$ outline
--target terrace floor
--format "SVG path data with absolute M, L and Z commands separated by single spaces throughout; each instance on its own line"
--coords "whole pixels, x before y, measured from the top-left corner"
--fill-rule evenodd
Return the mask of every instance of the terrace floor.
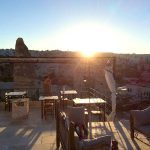
M 11 117 L 11 112 L 3 111 L 0 106 L 0 150 L 27 150 L 31 149 L 36 150 L 56 150 L 56 138 L 55 121 L 54 117 L 50 116 L 48 120 L 43 120 L 41 119 L 40 108 L 31 108 L 30 111 L 28 118 L 24 119 L 14 120 Z M 126 115 L 122 115 L 117 118 L 115 122 L 105 122 L 107 123 L 101 122 L 103 123 L 97 122 L 93 122 L 89 124 L 90 128 L 91 129 L 89 133 L 93 132 L 92 137 L 96 137 L 100 135 L 111 134 L 113 139 L 117 140 L 119 144 L 119 150 L 149 150 L 150 146 L 144 143 L 137 139 L 136 138 L 133 142 L 130 137 L 128 117 L 122 117 Z M 141 135 L 138 136 L 145 142 L 148 143 L 147 139 Z M 96 119 L 95 117 L 94 120 Z

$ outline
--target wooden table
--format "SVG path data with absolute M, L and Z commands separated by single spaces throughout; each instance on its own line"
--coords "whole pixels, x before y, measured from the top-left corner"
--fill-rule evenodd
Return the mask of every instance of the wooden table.
M 77 93 L 77 91 L 75 90 L 64 90 L 66 91 L 61 91 L 62 96 L 63 94 L 66 95 L 76 95 Z
M 7 102 L 8 104 L 9 112 L 11 109 L 11 103 L 12 99 L 10 102 L 10 99 L 15 98 L 22 98 L 26 96 L 27 92 L 25 91 L 17 91 L 13 92 L 6 92 L 5 95 L 5 111 L 6 109 Z
M 65 91 L 60 91 L 62 98 L 62 102 L 63 108 L 64 110 L 64 99 L 66 98 L 70 100 L 74 99 L 74 97 L 75 99 L 77 95 L 77 91 L 75 90 L 63 90 Z
M 43 116 L 44 112 L 43 114 L 44 110 L 44 101 L 47 100 L 52 100 L 55 105 L 55 101 L 58 100 L 58 96 L 40 96 L 39 99 L 40 102 L 41 100 L 41 117 L 43 120 Z
M 74 105 L 79 106 L 80 105 L 81 107 L 81 105 L 85 106 L 89 109 L 91 108 L 89 107 L 93 104 L 95 104 L 100 107 L 101 106 L 102 106 L 104 114 L 103 118 L 104 116 L 104 121 L 106 121 L 105 115 L 106 109 L 106 101 L 102 100 L 104 99 L 98 98 L 81 98 L 83 99 L 79 98 L 75 98 L 74 100 L 73 98 Z M 91 118 L 89 118 L 89 121 L 91 121 Z
M 15 92 L 9 92 L 7 93 L 6 91 L 5 96 L 24 96 L 26 93 L 26 91 L 17 91 Z
M 75 90 L 63 90 L 65 91 L 60 91 L 60 92 L 63 97 L 63 99 L 66 98 L 70 98 L 70 95 L 72 99 L 76 97 L 77 93 L 77 91 Z

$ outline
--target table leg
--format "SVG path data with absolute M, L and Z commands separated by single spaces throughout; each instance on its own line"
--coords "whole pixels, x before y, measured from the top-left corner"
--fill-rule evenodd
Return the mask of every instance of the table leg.
M 106 120 L 106 114 L 105 116 L 106 110 L 106 104 L 103 105 L 104 111 L 104 123 Z
M 89 127 L 90 133 L 89 134 L 89 138 L 92 138 L 92 121 L 91 110 L 91 106 L 90 106 L 86 108 L 88 109 L 88 115 L 89 123 Z
M 11 110 L 11 103 L 9 99 L 8 101 L 8 105 L 9 113 Z
M 43 120 L 43 101 L 41 101 L 41 117 Z
M 56 112 L 55 107 L 56 109 L 56 104 L 55 99 L 53 105 L 54 105 L 53 108 L 54 114 L 54 118 L 56 118 Z
M 64 110 L 64 93 L 63 95 L 63 112 Z
M 91 116 L 92 118 L 91 114 L 91 110 L 90 106 L 86 108 L 88 109 L 88 116 L 89 122 L 92 122 L 92 120 Z
M 56 114 L 55 115 L 56 110 L 55 112 L 56 104 L 56 103 L 54 99 L 53 100 L 53 109 L 54 119 Z

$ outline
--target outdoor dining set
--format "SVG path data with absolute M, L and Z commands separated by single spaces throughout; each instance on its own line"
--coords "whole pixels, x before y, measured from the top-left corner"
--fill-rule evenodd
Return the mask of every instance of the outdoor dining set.
M 113 145 L 111 144 L 112 140 L 110 135 L 99 137 L 95 139 L 91 138 L 90 129 L 89 131 L 90 126 L 90 122 L 94 121 L 93 120 L 92 115 L 92 111 L 96 111 L 99 112 L 98 115 L 99 121 L 105 122 L 106 120 L 106 101 L 100 98 L 94 98 L 90 97 L 82 98 L 78 98 L 78 92 L 75 90 L 67 90 L 63 91 L 60 91 L 60 95 L 59 96 L 43 95 L 39 96 L 38 102 L 39 100 L 41 107 L 41 119 L 47 120 L 49 115 L 53 116 L 53 117 L 56 121 L 56 144 L 58 148 L 61 142 L 62 148 L 68 150 L 79 149 L 88 150 L 87 148 L 87 144 L 89 145 L 88 147 L 99 147 L 109 148 Z M 29 98 L 27 98 L 27 92 L 25 91 L 18 91 L 16 92 L 11 92 L 5 93 L 5 97 L 6 101 L 5 108 L 12 112 L 12 118 L 14 119 L 18 119 L 26 117 L 28 117 L 29 113 Z M 76 141 L 75 140 L 74 133 L 76 133 L 78 138 L 78 142 Z M 81 133 L 83 128 L 84 134 L 82 135 Z M 89 139 L 89 142 L 85 141 L 85 139 Z M 82 146 L 81 141 L 85 142 Z M 67 122 L 67 127 L 66 125 Z M 64 144 L 67 143 L 69 144 Z
M 40 95 L 38 99 L 38 103 L 40 107 L 41 121 L 52 119 L 56 124 L 56 147 L 58 148 L 61 146 L 65 150 L 89 150 L 91 149 L 95 150 L 101 147 L 101 149 L 108 149 L 112 148 L 113 150 L 117 150 L 121 143 L 115 136 L 118 136 L 116 129 L 111 130 L 112 134 L 107 133 L 105 134 L 95 134 L 95 126 L 93 123 L 98 123 L 100 130 L 106 130 L 104 129 L 108 124 L 108 127 L 112 127 L 114 123 L 108 120 L 107 109 L 107 103 L 103 98 L 89 97 L 79 98 L 79 93 L 75 90 L 62 90 L 59 95 Z M 30 114 L 30 101 L 28 97 L 28 93 L 25 91 L 14 91 L 5 93 L 5 110 L 8 110 L 11 114 L 13 120 L 16 120 L 24 118 L 28 118 Z M 137 138 L 137 132 L 146 135 L 149 139 L 149 113 L 150 108 L 146 108 L 148 109 L 136 111 L 131 111 L 130 124 L 130 135 L 131 139 Z M 137 127 L 137 123 L 141 125 Z M 140 117 L 140 122 L 138 121 Z
M 90 110 L 93 105 L 95 105 L 100 109 L 103 111 L 103 121 L 107 120 L 106 119 L 105 117 L 106 107 L 106 101 L 100 98 L 77 98 L 78 93 L 77 92 L 76 90 L 67 90 L 63 91 L 60 91 L 60 96 L 41 96 L 39 97 L 39 101 L 41 101 L 41 117 L 43 120 L 44 116 L 46 120 L 49 110 L 51 114 L 55 115 L 55 112 L 56 102 L 59 101 L 61 102 L 62 109 L 64 110 L 69 106 L 77 107 L 81 106 L 85 106 L 86 109 L 89 114 L 89 119 L 91 119 L 90 116 L 90 111 L 92 114 L 92 111 Z
M 44 118 L 46 119 L 50 111 L 51 114 L 55 114 L 55 105 L 56 101 L 60 100 L 62 104 L 62 108 L 64 109 L 69 105 L 71 105 L 75 107 L 80 106 L 85 106 L 85 109 L 86 107 L 88 113 L 93 111 L 90 110 L 92 106 L 96 105 L 97 106 L 103 110 L 103 119 L 105 122 L 106 103 L 107 102 L 100 98 L 78 98 L 78 92 L 75 90 L 63 90 L 65 91 L 60 91 L 60 95 L 58 96 L 47 96 L 41 95 L 38 100 L 41 102 L 41 116 L 42 120 Z M 5 110 L 8 109 L 8 111 L 12 111 L 12 115 L 13 114 L 15 113 L 18 114 L 17 109 L 17 107 L 16 108 L 14 113 L 14 106 L 16 106 L 21 107 L 21 109 L 26 108 L 26 116 L 29 112 L 29 99 L 26 91 L 16 91 L 12 92 L 6 92 L 5 95 Z M 20 117 L 19 115 L 18 117 Z

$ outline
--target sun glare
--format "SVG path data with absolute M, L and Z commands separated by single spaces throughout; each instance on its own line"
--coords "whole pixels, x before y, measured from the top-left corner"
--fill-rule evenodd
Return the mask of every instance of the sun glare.
M 85 50 L 81 51 L 81 54 L 85 57 L 93 57 L 95 53 L 94 51 L 88 50 Z
M 88 23 L 79 23 L 75 25 L 69 26 L 65 29 L 67 30 L 62 30 L 62 31 L 59 35 L 54 42 L 50 42 L 52 43 L 56 43 L 54 44 L 59 45 L 58 49 L 76 51 L 80 51 L 84 56 L 89 57 L 93 56 L 95 52 L 109 52 L 116 49 L 121 45 L 118 44 L 122 43 L 120 34 L 119 33 L 115 28 L 111 27 L 111 25 L 101 24 L 99 22 L 97 23 L 92 23 L 86 22 Z

